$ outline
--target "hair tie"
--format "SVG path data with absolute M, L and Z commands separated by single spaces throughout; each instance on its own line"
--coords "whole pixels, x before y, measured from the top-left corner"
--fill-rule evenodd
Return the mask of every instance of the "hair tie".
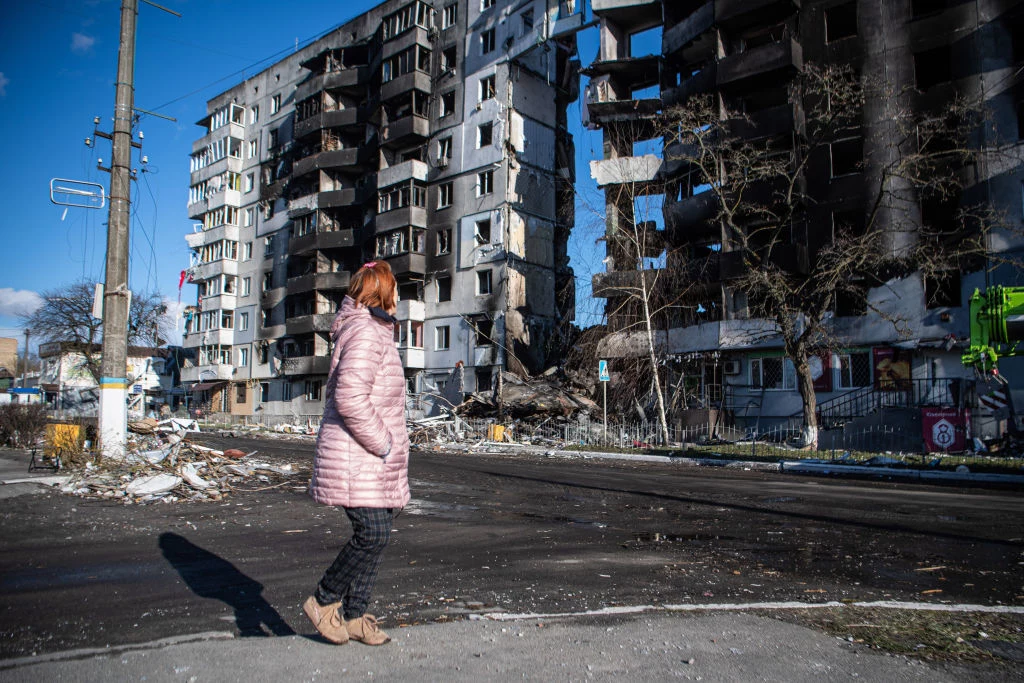
M 371 261 L 366 263 L 361 267 L 371 269 L 376 266 L 377 262 L 375 261 Z

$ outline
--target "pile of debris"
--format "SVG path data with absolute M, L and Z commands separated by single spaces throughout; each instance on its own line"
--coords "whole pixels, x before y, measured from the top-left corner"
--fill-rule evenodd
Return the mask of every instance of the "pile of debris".
M 88 461 L 82 469 L 73 473 L 61 490 L 66 493 L 92 498 L 117 500 L 125 504 L 144 504 L 153 502 L 200 501 L 219 501 L 235 489 L 248 491 L 278 487 L 291 484 L 298 489 L 306 489 L 305 481 L 293 478 L 302 471 L 293 463 L 277 465 L 255 460 L 256 451 L 247 453 L 234 449 L 221 451 L 190 442 L 188 435 L 200 431 L 195 421 L 175 419 L 160 421 L 147 419 L 130 423 L 126 456 L 122 459 L 105 458 L 99 466 Z
M 538 419 L 555 416 L 567 417 L 581 413 L 588 414 L 592 411 L 598 412 L 601 408 L 588 398 L 578 393 L 566 389 L 556 376 L 557 368 L 552 368 L 539 377 L 523 378 L 511 372 L 502 372 L 500 383 L 493 393 L 471 393 L 463 403 L 454 409 L 457 414 L 469 417 L 488 417 L 501 413 L 513 419 L 527 418 Z

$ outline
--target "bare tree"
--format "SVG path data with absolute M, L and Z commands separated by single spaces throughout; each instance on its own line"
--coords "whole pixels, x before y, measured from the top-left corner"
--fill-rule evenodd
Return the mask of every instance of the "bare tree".
M 33 334 L 45 342 L 71 342 L 84 357 L 83 366 L 99 383 L 101 355 L 102 320 L 93 316 L 94 286 L 84 280 L 42 293 L 43 303 L 34 313 L 22 317 L 22 322 L 33 330 Z M 173 325 L 167 314 L 167 307 L 159 295 L 152 293 L 143 295 L 133 294 L 129 314 L 127 343 L 137 345 L 158 346 L 162 344 Z
M 895 276 L 919 272 L 923 277 L 942 279 L 985 251 L 983 234 L 998 221 L 990 212 L 960 207 L 938 225 L 920 220 L 921 201 L 957 202 L 980 151 L 969 144 L 982 110 L 959 101 L 934 114 L 893 110 L 882 142 L 851 165 L 851 171 L 864 172 L 862 212 L 834 224 L 831 239 L 808 245 L 808 234 L 821 232 L 820 226 L 808 231 L 815 205 L 814 193 L 808 189 L 812 161 L 838 152 L 838 141 L 858 139 L 868 98 L 893 96 L 880 91 L 867 92 L 848 69 L 809 65 L 791 84 L 789 98 L 795 124 L 790 131 L 775 135 L 760 132 L 752 119 L 730 108 L 717 96 L 691 98 L 685 106 L 664 113 L 665 163 L 683 177 L 690 195 L 707 192 L 722 241 L 702 260 L 716 263 L 728 287 L 745 298 L 748 317 L 771 322 L 767 335 L 781 337 L 786 356 L 793 362 L 802 406 L 804 444 L 817 447 L 818 430 L 811 358 L 836 343 L 831 332 L 838 302 L 847 302 L 880 315 L 902 331 L 907 321 L 873 306 L 867 291 Z

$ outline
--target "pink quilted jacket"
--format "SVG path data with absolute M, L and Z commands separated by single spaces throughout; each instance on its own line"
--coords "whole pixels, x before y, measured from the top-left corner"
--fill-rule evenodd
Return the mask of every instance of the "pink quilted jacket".
M 400 358 L 393 340 L 393 325 L 371 314 L 369 309 L 346 296 L 332 326 L 333 349 L 326 389 L 324 413 L 317 441 L 310 495 L 319 503 L 335 506 L 382 508 L 403 508 L 410 499 L 408 476 L 409 443 L 405 421 L 405 380 Z

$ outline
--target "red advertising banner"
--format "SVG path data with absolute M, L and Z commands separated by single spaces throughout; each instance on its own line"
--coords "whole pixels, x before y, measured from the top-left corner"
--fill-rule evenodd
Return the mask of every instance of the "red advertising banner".
M 970 416 L 970 410 L 943 409 L 922 407 L 922 427 L 925 444 L 928 452 L 956 452 L 966 450 L 967 432 Z

